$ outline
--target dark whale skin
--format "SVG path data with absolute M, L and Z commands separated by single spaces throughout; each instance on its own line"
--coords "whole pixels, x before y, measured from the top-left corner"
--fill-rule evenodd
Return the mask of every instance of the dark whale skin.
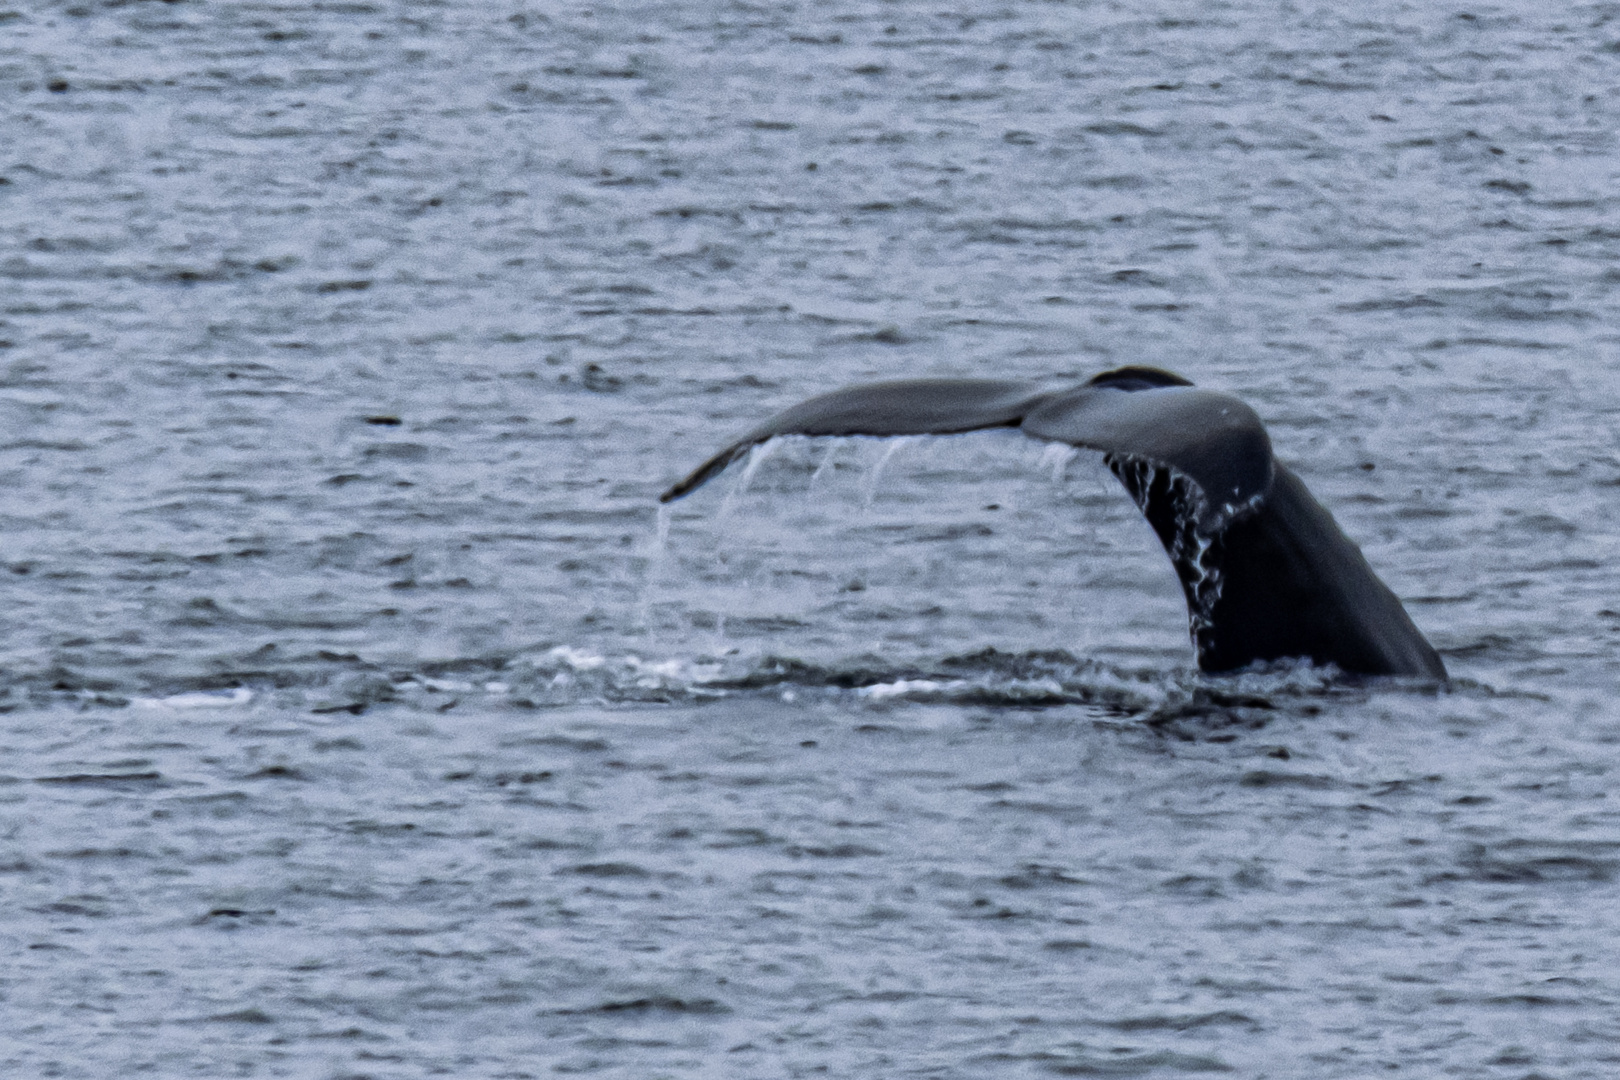
M 1441 681 L 1448 677 L 1441 658 L 1411 620 L 1400 601 L 1371 568 L 1360 551 L 1290 469 L 1279 465 L 1264 501 L 1253 515 L 1234 521 L 1219 538 L 1224 584 L 1210 614 L 1210 626 L 1194 632 L 1200 669 L 1213 673 L 1232 671 L 1256 662 L 1302 657 L 1355 674 L 1416 676 Z

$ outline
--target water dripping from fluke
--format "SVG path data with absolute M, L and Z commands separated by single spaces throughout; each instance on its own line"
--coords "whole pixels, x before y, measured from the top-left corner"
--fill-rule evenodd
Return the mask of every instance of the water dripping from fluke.
M 743 469 L 737 479 L 726 492 L 718 516 L 723 521 L 731 516 L 737 500 L 746 494 L 759 470 L 781 445 L 781 440 L 771 439 L 749 447 Z
M 1063 443 L 1051 443 L 1042 448 L 1038 467 L 1050 472 L 1051 481 L 1055 484 L 1063 481 L 1069 466 L 1079 454 L 1078 448 Z
M 885 470 L 895 456 L 903 449 L 918 441 L 913 438 L 897 438 L 885 446 L 878 460 L 868 475 L 863 493 L 863 506 L 869 508 L 873 505 Z
M 644 578 L 636 607 L 635 625 L 638 630 L 645 632 L 649 626 L 653 596 L 662 576 L 667 556 L 673 508 L 667 503 L 660 503 L 656 512 L 654 530 L 650 544 Z

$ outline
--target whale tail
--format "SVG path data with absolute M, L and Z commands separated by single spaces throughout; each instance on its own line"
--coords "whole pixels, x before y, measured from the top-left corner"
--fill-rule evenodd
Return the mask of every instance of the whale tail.
M 663 502 L 681 498 L 717 475 L 754 445 L 783 434 L 885 436 L 955 433 L 1016 426 L 1032 437 L 1098 450 L 1158 535 L 1183 587 L 1199 667 L 1210 674 L 1234 670 L 1258 661 L 1303 657 L 1356 674 L 1446 678 L 1443 662 L 1363 556 L 1296 476 L 1273 459 L 1269 437 L 1255 412 L 1235 397 L 1195 387 L 1182 377 L 1150 367 L 1128 367 L 1102 373 L 1080 387 L 1051 390 L 1009 380 L 967 379 L 904 380 L 848 387 L 790 407 L 728 445 L 660 496 Z
M 1021 382 L 985 379 L 915 379 L 859 385 L 815 397 L 783 411 L 724 447 L 660 496 L 661 503 L 683 497 L 716 476 L 755 445 L 779 435 L 843 436 L 854 435 L 889 436 L 960 433 L 991 428 L 1019 425 L 1032 406 L 1050 394 Z

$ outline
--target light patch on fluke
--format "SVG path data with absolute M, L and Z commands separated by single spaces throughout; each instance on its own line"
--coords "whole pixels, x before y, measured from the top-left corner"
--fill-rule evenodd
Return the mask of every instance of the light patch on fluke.
M 1207 532 L 1200 524 L 1207 516 L 1208 502 L 1201 487 L 1181 471 L 1144 459 L 1110 455 L 1104 461 L 1133 498 L 1141 512 L 1153 523 L 1157 510 L 1155 496 L 1168 498 L 1173 516 L 1173 532 L 1164 540 L 1167 552 L 1188 597 L 1189 631 L 1199 655 L 1213 645 L 1214 611 L 1220 599 L 1223 583 L 1220 554 L 1222 534 L 1235 518 L 1224 513 L 1216 517 L 1216 530 Z M 1250 501 L 1257 509 L 1259 497 Z

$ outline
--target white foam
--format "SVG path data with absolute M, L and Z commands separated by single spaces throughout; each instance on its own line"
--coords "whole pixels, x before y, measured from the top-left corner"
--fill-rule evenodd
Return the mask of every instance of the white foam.
M 181 710 L 227 708 L 239 707 L 248 704 L 255 696 L 254 691 L 244 688 L 237 688 L 227 691 L 199 691 L 187 692 L 160 698 L 131 698 L 131 705 L 143 708 L 163 708 Z
M 545 654 L 547 659 L 560 660 L 573 669 L 581 671 L 597 669 L 607 664 L 607 658 L 601 655 L 566 646 L 556 646 Z
M 859 695 L 875 700 L 883 700 L 913 694 L 943 692 L 966 686 L 966 682 L 961 680 L 941 681 L 919 679 L 915 680 L 900 680 L 890 683 L 869 685 L 857 691 Z
M 719 679 L 723 673 L 722 665 L 712 661 L 672 659 L 661 661 L 644 661 L 634 656 L 626 656 L 625 661 L 626 665 L 640 674 L 639 685 L 646 686 L 658 685 L 662 680 L 691 685 L 701 685 Z
M 443 692 L 466 692 L 474 689 L 474 685 L 469 682 L 454 680 L 443 680 L 417 676 L 414 681 L 431 690 Z

